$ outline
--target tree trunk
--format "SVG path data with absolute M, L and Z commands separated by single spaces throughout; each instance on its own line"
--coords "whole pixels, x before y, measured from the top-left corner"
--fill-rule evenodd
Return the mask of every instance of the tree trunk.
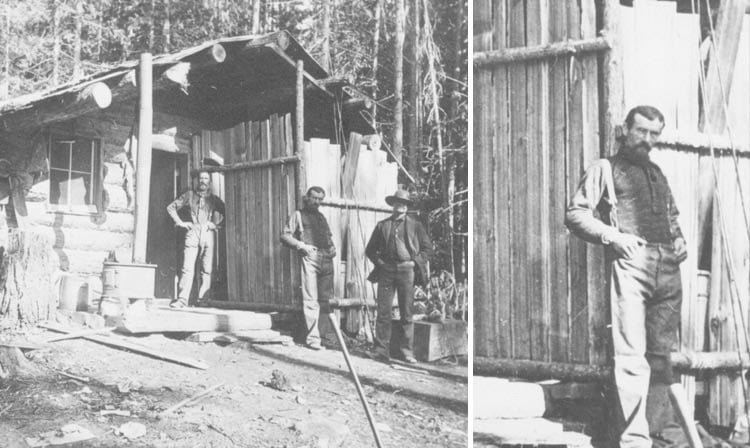
M 14 377 L 26 377 L 33 376 L 39 373 L 39 369 L 33 364 L 29 362 L 18 348 L 14 347 L 8 347 L 0 346 L 0 379 L 6 379 Z
M 75 21 L 76 27 L 74 39 L 73 70 L 73 81 L 76 81 L 83 77 L 82 59 L 81 55 L 82 51 L 83 29 L 83 16 L 84 10 L 82 1 L 78 0 L 75 5 L 76 14 L 75 17 Z
M 375 25 L 373 43 L 373 56 L 372 79 L 373 86 L 372 89 L 372 97 L 374 101 L 374 105 L 372 109 L 372 127 L 377 130 L 377 109 L 378 87 L 378 81 L 377 77 L 378 73 L 378 59 L 380 47 L 380 34 L 382 19 L 382 4 L 383 0 L 376 0 L 374 16 L 375 16 Z
M 10 40 L 11 36 L 10 25 L 10 13 L 9 8 L 6 4 L 4 18 L 4 33 L 3 37 L 4 45 L 4 57 L 2 71 L 0 74 L 0 101 L 9 97 L 9 90 L 10 84 L 9 80 L 10 76 Z
M 421 105 L 421 94 L 420 47 L 420 0 L 414 0 L 410 17 L 411 24 L 410 28 L 409 49 L 409 55 L 408 59 L 409 64 L 408 103 L 408 138 L 406 146 L 407 150 L 407 166 L 412 175 L 417 179 L 420 180 L 422 122 Z
M 252 13 L 253 11 L 252 28 L 252 34 L 260 34 L 260 14 L 261 0 L 253 0 Z
M 33 230 L 9 229 L 8 242 L 0 258 L 0 328 L 12 328 L 48 319 L 52 316 L 57 306 L 57 296 L 53 291 L 52 274 L 56 268 L 50 240 L 47 235 Z
M 155 0 L 150 0 L 149 5 L 149 11 L 150 13 L 148 19 L 148 24 L 149 28 L 148 35 L 148 46 L 149 52 L 154 52 L 155 23 Z
M 322 52 L 321 63 L 324 69 L 330 73 L 331 66 L 330 62 L 330 37 L 331 29 L 330 31 L 331 0 L 322 0 L 322 11 L 323 17 L 321 22 L 322 26 L 321 32 L 322 46 Z
M 164 52 L 166 53 L 170 52 L 171 48 L 171 0 L 165 0 L 165 16 L 162 29 L 162 32 L 164 40 Z
M 405 9 L 404 0 L 396 0 L 396 21 L 394 53 L 394 96 L 395 100 L 394 111 L 393 142 L 393 152 L 396 159 L 401 163 L 403 148 L 403 109 L 404 105 L 403 96 L 403 51 L 405 36 L 404 32 L 405 22 Z
M 52 78 L 51 82 L 53 86 L 57 86 L 60 81 L 60 64 L 61 40 L 59 34 L 60 33 L 59 26 L 59 12 L 57 6 L 57 0 L 51 0 L 52 29 L 53 43 L 53 52 L 52 57 L 53 61 Z

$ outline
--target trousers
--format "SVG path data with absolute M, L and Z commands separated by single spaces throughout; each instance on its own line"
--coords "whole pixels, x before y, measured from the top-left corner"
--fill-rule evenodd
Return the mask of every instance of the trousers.
M 305 339 L 306 344 L 319 344 L 321 339 L 318 323 L 321 312 L 328 314 L 330 308 L 329 301 L 333 298 L 334 290 L 333 261 L 320 250 L 316 250 L 311 255 L 300 257 L 301 273 L 301 284 L 303 304 L 303 312 L 306 332 Z
M 178 285 L 178 298 L 187 302 L 189 298 L 193 282 L 196 259 L 200 256 L 200 268 L 201 272 L 200 283 L 200 287 L 198 295 L 198 299 L 204 299 L 210 290 L 214 251 L 215 239 L 215 232 L 209 230 L 196 225 L 192 229 L 188 230 L 185 236 L 184 258 L 180 278 Z
M 676 382 L 669 357 L 670 352 L 677 348 L 682 296 L 682 288 L 679 264 L 672 245 L 649 244 L 641 247 L 632 259 L 616 258 L 611 262 L 610 289 L 614 360 L 614 379 L 619 401 L 620 448 L 643 448 L 652 446 L 646 414 L 646 404 L 650 383 L 671 384 Z
M 399 327 L 399 333 L 403 336 L 398 348 L 401 357 L 413 357 L 413 341 L 414 327 L 412 315 L 412 307 L 414 292 L 414 261 L 397 264 L 386 264 L 382 266 L 382 271 L 379 278 L 377 293 L 377 312 L 375 343 L 390 353 L 393 320 L 391 316 L 394 295 L 397 294 L 400 318 L 396 323 Z

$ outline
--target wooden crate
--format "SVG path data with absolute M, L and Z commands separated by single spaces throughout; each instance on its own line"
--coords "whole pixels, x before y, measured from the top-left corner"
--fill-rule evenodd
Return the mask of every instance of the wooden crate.
M 453 355 L 463 355 L 467 354 L 467 325 L 466 321 L 452 320 L 441 323 L 435 323 L 419 321 L 415 322 L 414 335 L 414 355 L 418 360 L 428 362 Z

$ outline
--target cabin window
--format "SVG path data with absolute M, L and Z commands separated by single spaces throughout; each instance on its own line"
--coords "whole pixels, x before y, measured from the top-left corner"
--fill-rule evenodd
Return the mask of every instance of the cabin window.
M 49 160 L 50 164 L 49 177 L 49 203 L 56 210 L 61 211 L 84 212 L 97 212 L 101 188 L 101 184 L 99 144 L 97 140 L 86 138 L 63 138 L 52 136 L 50 142 Z

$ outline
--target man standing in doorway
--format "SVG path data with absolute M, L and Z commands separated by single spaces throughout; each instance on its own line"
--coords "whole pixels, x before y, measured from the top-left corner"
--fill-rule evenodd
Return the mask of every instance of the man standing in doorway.
M 200 171 L 198 175 L 197 189 L 188 191 L 180 196 L 167 206 L 167 211 L 177 226 L 186 230 L 185 238 L 183 263 L 178 288 L 178 298 L 169 305 L 174 308 L 181 308 L 187 306 L 193 281 L 196 259 L 200 257 L 201 272 L 200 285 L 198 299 L 203 301 L 210 289 L 217 227 L 224 221 L 224 204 L 222 200 L 211 192 L 211 178 L 208 171 Z M 178 211 L 183 208 L 189 208 L 190 221 L 185 221 L 179 216 Z
M 618 153 L 607 159 L 600 159 L 587 169 L 567 209 L 566 225 L 574 234 L 588 242 L 605 245 L 606 259 L 612 269 L 609 280 L 614 357 L 614 380 L 620 403 L 621 419 L 620 447 L 652 447 L 646 415 L 646 405 L 649 385 L 660 383 L 668 386 L 673 399 L 678 391 L 670 360 L 670 352 L 677 348 L 682 290 L 679 265 L 687 258 L 686 244 L 677 221 L 678 214 L 669 185 L 662 171 L 650 160 L 649 153 L 659 139 L 665 123 L 661 112 L 652 106 L 637 106 L 628 113 Z
M 317 185 L 309 188 L 303 200 L 303 208 L 295 212 L 290 218 L 280 237 L 282 244 L 297 251 L 300 257 L 301 277 L 301 284 L 303 303 L 303 312 L 305 323 L 305 343 L 308 348 L 315 350 L 323 350 L 318 324 L 320 313 L 328 314 L 330 307 L 329 302 L 333 297 L 334 286 L 333 267 L 333 259 L 336 255 L 336 249 L 332 239 L 332 235 L 326 219 L 319 210 L 320 205 L 325 197 L 325 190 Z
M 420 222 L 407 215 L 408 206 L 412 204 L 408 191 L 398 190 L 394 195 L 386 197 L 386 202 L 394 208 L 392 216 L 378 223 L 371 236 L 366 248 L 366 256 L 376 267 L 367 279 L 374 283 L 378 282 L 377 299 L 378 309 L 376 325 L 376 356 L 387 361 L 391 355 L 392 316 L 393 296 L 397 293 L 400 316 L 398 324 L 403 339 L 398 349 L 398 357 L 409 363 L 416 363 L 413 353 L 413 334 L 412 307 L 415 284 L 424 284 L 427 279 L 427 263 L 432 253 L 432 242 Z

